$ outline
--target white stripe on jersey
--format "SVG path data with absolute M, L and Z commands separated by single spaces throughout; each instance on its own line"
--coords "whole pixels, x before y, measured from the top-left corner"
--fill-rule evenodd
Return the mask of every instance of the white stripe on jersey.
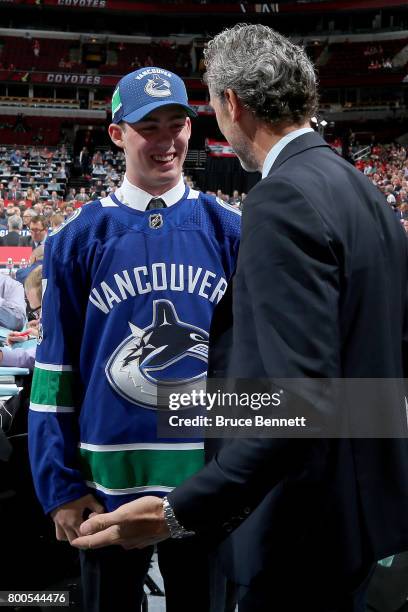
M 133 450 L 143 450 L 164 451 L 168 450 L 175 451 L 203 450 L 204 445 L 201 441 L 197 443 L 141 443 L 119 444 L 101 445 L 97 445 L 85 443 L 79 443 L 79 448 L 86 450 L 97 452 L 122 451 Z
M 108 495 L 125 495 L 135 493 L 145 493 L 162 492 L 167 493 L 172 491 L 174 487 L 166 487 L 161 485 L 151 486 L 147 486 L 133 487 L 125 489 L 112 489 L 104 487 L 92 481 L 85 481 L 87 486 L 98 490 Z
M 60 413 L 75 413 L 75 407 L 56 406 L 52 405 L 47 405 L 32 403 L 30 403 L 29 409 L 32 411 L 37 412 Z
M 72 365 L 53 364 L 43 363 L 37 361 L 36 360 L 35 365 L 36 368 L 45 370 L 61 372 L 65 371 L 69 372 L 73 371 L 73 369 Z

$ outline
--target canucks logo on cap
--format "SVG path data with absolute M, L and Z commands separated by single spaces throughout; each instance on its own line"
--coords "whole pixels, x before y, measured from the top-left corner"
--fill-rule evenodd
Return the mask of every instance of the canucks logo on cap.
M 144 89 L 147 94 L 153 97 L 157 97 L 161 98 L 163 97 L 167 97 L 171 95 L 170 84 L 168 80 L 161 77 L 157 75 L 153 77 L 148 79 Z

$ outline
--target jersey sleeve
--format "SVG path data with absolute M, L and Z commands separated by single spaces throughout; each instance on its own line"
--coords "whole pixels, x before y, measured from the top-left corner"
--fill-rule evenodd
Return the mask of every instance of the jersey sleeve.
M 85 291 L 80 264 L 74 256 L 64 260 L 59 257 L 59 243 L 67 238 L 62 234 L 47 241 L 43 269 L 43 293 L 41 329 L 33 378 L 29 416 L 29 454 L 35 489 L 43 509 L 47 513 L 68 502 L 90 493 L 80 474 L 77 457 L 79 431 L 78 422 L 81 399 L 81 383 L 78 372 L 79 355 L 83 325 Z

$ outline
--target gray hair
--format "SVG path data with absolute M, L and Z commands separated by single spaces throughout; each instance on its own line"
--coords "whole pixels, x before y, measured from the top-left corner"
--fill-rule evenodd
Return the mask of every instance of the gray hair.
M 20 216 L 16 215 L 11 215 L 8 220 L 8 226 L 10 230 L 21 230 L 23 224 L 22 219 Z
M 204 51 L 206 71 L 205 78 L 211 93 L 223 99 L 225 90 L 229 88 L 233 90 L 246 108 L 253 112 L 256 117 L 272 124 L 283 122 L 300 123 L 314 115 L 317 109 L 318 101 L 316 77 L 313 65 L 302 48 L 294 44 L 285 37 L 266 26 L 259 24 L 238 24 L 233 27 L 225 30 L 212 39 Z
M 27 214 L 31 216 L 31 217 L 36 216 L 37 213 L 31 208 L 27 208 L 23 211 L 22 216 L 27 215 Z

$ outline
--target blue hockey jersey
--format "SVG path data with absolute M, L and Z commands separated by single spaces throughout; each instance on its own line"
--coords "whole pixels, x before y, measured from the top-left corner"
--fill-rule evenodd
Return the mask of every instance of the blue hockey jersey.
M 188 389 L 205 378 L 207 366 L 208 334 L 213 311 L 223 294 L 235 268 L 239 239 L 240 212 L 213 197 L 187 188 L 181 200 L 165 209 L 141 212 L 125 205 L 113 194 L 79 209 L 47 239 L 43 269 L 42 333 L 37 350 L 29 416 L 29 452 L 36 491 L 46 513 L 92 491 L 109 511 L 141 495 L 150 494 L 162 496 L 201 468 L 203 461 L 203 440 L 158 442 L 156 431 L 160 382 L 175 381 L 179 390 Z

